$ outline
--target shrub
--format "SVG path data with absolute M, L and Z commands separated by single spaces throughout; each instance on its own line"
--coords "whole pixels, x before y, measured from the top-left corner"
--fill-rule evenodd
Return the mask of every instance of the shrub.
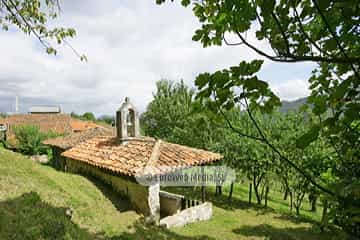
M 14 131 L 15 137 L 18 142 L 17 145 L 17 149 L 21 152 L 25 154 L 29 155 L 48 154 L 48 147 L 42 144 L 42 143 L 45 139 L 58 136 L 58 134 L 51 132 L 45 133 L 41 132 L 38 126 L 32 125 L 22 125 L 24 126 L 19 126 L 15 127 Z

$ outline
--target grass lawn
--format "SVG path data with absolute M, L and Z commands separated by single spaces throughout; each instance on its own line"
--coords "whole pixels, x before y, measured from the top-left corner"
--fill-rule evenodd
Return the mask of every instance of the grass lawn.
M 213 209 L 214 213 L 211 220 L 168 230 L 155 227 L 146 227 L 142 222 L 141 216 L 131 210 L 129 204 L 111 191 L 108 186 L 81 176 L 59 172 L 50 167 L 35 163 L 19 154 L 0 149 L 0 240 L 15 239 L 155 239 L 313 239 L 343 239 L 343 234 L 337 230 L 321 234 L 315 222 L 319 218 L 319 214 L 314 214 L 304 210 L 305 218 L 299 218 L 286 214 L 288 208 L 279 195 L 273 194 L 268 206 L 276 210 L 258 207 L 246 203 L 247 195 L 246 186 L 237 185 L 234 194 L 234 199 L 229 205 L 225 196 L 215 198 L 211 188 L 207 195 L 214 205 Z M 199 195 L 199 193 L 190 189 L 171 189 L 175 192 L 180 191 L 189 196 Z M 65 214 L 67 208 L 73 209 L 73 215 L 71 219 Z

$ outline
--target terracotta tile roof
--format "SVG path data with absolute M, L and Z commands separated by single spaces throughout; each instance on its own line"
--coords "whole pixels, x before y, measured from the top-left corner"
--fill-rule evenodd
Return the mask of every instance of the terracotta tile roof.
M 115 134 L 115 130 L 110 128 L 101 127 L 97 127 L 95 128 L 87 129 L 87 130 L 80 132 L 73 133 L 68 135 L 54 138 L 46 140 L 43 143 L 46 145 L 55 146 L 65 150 L 75 146 L 87 140 L 95 137 L 104 136 L 112 136 Z
M 155 173 L 162 173 L 175 170 L 175 169 L 199 165 L 216 161 L 222 159 L 222 155 L 207 151 L 170 143 L 150 138 L 142 138 L 129 140 L 124 143 L 119 142 L 115 137 L 99 137 L 90 139 L 64 152 L 63 156 L 76 160 L 101 168 L 107 169 L 113 172 L 133 176 L 142 174 L 145 167 L 151 166 L 151 169 L 155 169 Z
M 54 133 L 64 134 L 72 132 L 70 123 L 71 117 L 66 114 L 15 114 L 7 117 L 6 120 L 9 127 L 8 135 L 12 135 L 13 127 L 23 125 L 34 125 L 39 126 L 40 130 L 43 132 L 53 131 Z
M 89 121 L 85 121 L 77 119 L 72 118 L 70 123 L 73 131 L 76 132 L 82 131 L 94 128 L 99 127 L 97 124 Z

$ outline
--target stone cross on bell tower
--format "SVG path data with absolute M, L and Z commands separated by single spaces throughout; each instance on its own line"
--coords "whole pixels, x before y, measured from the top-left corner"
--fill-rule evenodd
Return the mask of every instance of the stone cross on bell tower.
M 116 124 L 117 138 L 121 140 L 125 140 L 131 138 L 135 138 L 140 137 L 139 115 L 133 104 L 130 103 L 130 99 L 126 96 L 125 101 L 117 111 L 116 114 Z

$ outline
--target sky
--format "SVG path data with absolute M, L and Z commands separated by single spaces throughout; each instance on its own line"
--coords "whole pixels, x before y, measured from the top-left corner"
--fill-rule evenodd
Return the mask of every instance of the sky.
M 93 112 L 97 115 L 113 115 L 127 95 L 142 113 L 152 99 L 156 81 L 163 79 L 177 81 L 181 79 L 190 86 L 194 86 L 194 80 L 201 72 L 212 72 L 238 64 L 243 60 L 262 59 L 259 55 L 244 46 L 228 46 L 203 48 L 201 43 L 192 41 L 193 32 L 201 26 L 189 7 L 184 9 L 177 1 L 157 6 L 154 0 L 109 0 L 105 2 L 96 0 L 62 0 L 60 18 L 50 22 L 51 26 L 75 27 L 77 33 L 76 37 L 68 41 L 79 53 L 83 53 L 88 57 L 88 62 L 83 62 L 66 46 L 58 46 L 58 56 L 47 55 L 44 49 L 33 36 L 26 35 L 13 28 L 6 32 L 0 30 L 0 112 L 13 112 L 15 108 L 15 96 L 19 97 L 19 110 L 26 113 L 31 105 L 60 105 L 64 112 Z M 307 63 L 275 63 L 266 60 L 259 74 L 260 79 L 268 81 L 271 87 L 282 100 L 293 100 L 309 95 L 307 80 L 314 65 Z M 249 33 L 249 40 L 266 50 L 270 47 L 266 43 L 258 41 Z

